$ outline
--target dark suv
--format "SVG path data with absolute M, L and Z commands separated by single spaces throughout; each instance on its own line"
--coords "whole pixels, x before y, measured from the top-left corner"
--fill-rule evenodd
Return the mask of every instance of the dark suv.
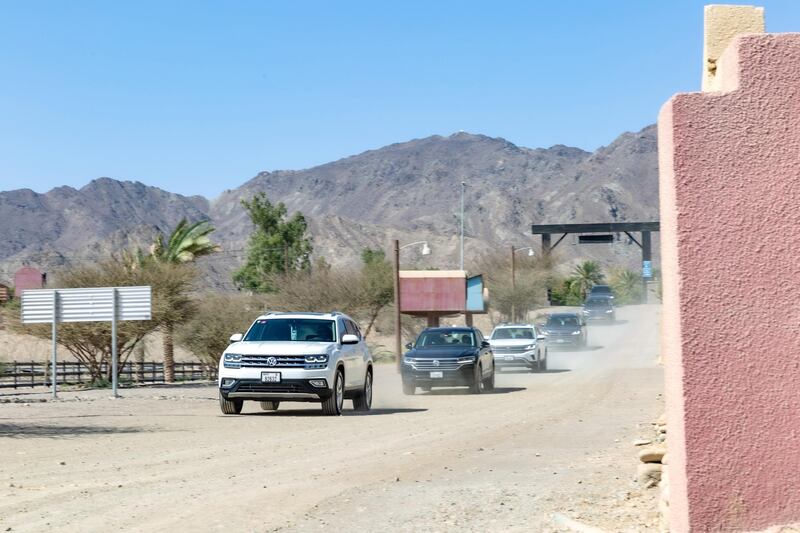
M 614 298 L 613 291 L 609 285 L 593 285 L 591 288 L 587 298 L 592 297 L 603 297 L 608 298 L 613 300 Z
M 406 347 L 409 351 L 403 355 L 402 372 L 403 392 L 408 395 L 414 394 L 417 386 L 427 390 L 436 387 L 469 386 L 472 393 L 480 393 L 486 390 L 493 390 L 495 378 L 494 358 L 489 343 L 476 327 L 440 327 L 424 329 L 413 345 L 409 343 Z
M 596 320 L 615 321 L 615 312 L 613 304 L 613 300 L 607 297 L 589 297 L 584 304 L 582 311 L 584 316 L 587 321 L 592 320 Z
M 583 319 L 579 313 L 557 313 L 548 315 L 547 320 L 542 328 L 547 338 L 548 347 L 569 346 L 586 347 L 588 339 L 587 329 Z

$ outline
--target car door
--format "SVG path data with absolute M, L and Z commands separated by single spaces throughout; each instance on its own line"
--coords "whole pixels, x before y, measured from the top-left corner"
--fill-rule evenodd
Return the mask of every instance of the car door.
M 361 346 L 361 341 L 357 344 L 342 345 L 345 362 L 345 384 L 348 389 L 355 389 L 360 387 L 362 379 L 359 361 L 362 359 Z M 359 332 L 351 320 L 347 319 L 343 319 L 344 330 L 343 334 L 350 334 L 359 337 Z
M 480 350 L 479 355 L 482 365 L 483 373 L 484 377 L 489 376 L 493 370 L 493 364 L 494 364 L 492 352 L 490 347 L 484 346 L 485 339 L 479 330 L 475 329 L 474 332 L 477 344 Z
M 359 338 L 359 343 L 355 345 L 355 350 L 354 366 L 355 370 L 354 378 L 358 378 L 355 381 L 355 385 L 360 388 L 363 386 L 364 378 L 366 374 L 367 354 L 368 349 L 364 338 L 357 324 L 352 321 L 349 322 L 354 334 Z
M 351 344 L 343 344 L 342 341 L 344 335 L 349 333 L 347 330 L 347 319 L 340 319 L 338 322 L 339 331 L 338 332 L 338 340 L 340 348 L 341 360 L 344 365 L 345 377 L 345 388 L 349 389 L 353 388 L 353 376 L 355 372 L 353 368 L 354 363 L 353 362 L 355 351 L 355 345 Z

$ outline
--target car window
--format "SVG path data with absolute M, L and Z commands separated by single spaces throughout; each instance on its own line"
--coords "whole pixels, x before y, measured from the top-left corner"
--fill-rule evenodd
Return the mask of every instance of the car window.
M 424 331 L 420 336 L 416 344 L 418 348 L 438 346 L 444 347 L 451 346 L 476 346 L 476 341 L 473 332 L 462 330 L 454 331 Z
M 284 342 L 288 341 L 335 342 L 335 322 L 331 320 L 315 319 L 301 319 L 273 318 L 258 320 L 251 326 L 243 340 L 248 341 L 273 341 Z
M 360 338 L 360 333 L 355 323 L 350 320 L 345 319 L 344 322 L 346 333 L 354 335 Z
M 492 335 L 492 340 L 524 339 L 531 339 L 535 337 L 534 329 L 529 327 L 509 327 L 503 328 L 496 329 Z
M 549 316 L 546 326 L 557 327 L 569 327 L 571 326 L 576 327 L 580 325 L 580 323 L 577 317 L 569 316 Z

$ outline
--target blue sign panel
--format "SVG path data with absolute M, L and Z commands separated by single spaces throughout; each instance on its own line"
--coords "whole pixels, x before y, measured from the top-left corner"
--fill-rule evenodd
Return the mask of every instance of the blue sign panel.
M 467 293 L 466 310 L 469 312 L 473 312 L 482 313 L 486 311 L 483 293 L 483 283 L 482 276 L 478 275 L 467 279 Z
M 652 262 L 650 261 L 643 261 L 642 272 L 643 279 L 644 278 L 651 278 L 653 277 L 652 266 Z

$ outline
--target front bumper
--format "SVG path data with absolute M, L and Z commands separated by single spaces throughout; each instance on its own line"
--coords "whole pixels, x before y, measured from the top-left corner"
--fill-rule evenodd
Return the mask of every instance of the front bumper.
M 565 335 L 563 336 L 548 336 L 547 341 L 548 346 L 552 347 L 567 346 L 578 346 L 582 343 L 583 335 Z
M 474 382 L 475 370 L 474 364 L 462 364 L 459 369 L 429 370 L 415 370 L 408 365 L 404 365 L 401 376 L 404 382 L 409 383 L 413 383 L 418 386 L 466 386 L 470 385 Z M 442 378 L 437 378 L 431 377 L 431 372 L 441 372 Z
M 221 395 L 226 399 L 233 399 L 233 398 L 263 401 L 270 400 L 303 401 L 316 402 L 323 401 L 331 396 L 330 382 L 326 382 L 327 386 L 322 388 L 314 387 L 308 379 L 286 379 L 278 383 L 264 383 L 259 379 L 236 379 L 230 387 L 220 387 Z
M 534 349 L 526 352 L 508 353 L 493 353 L 495 366 L 531 365 L 537 362 L 537 351 Z
M 602 312 L 604 313 L 584 313 L 583 317 L 587 320 L 607 320 L 609 321 L 614 320 L 614 313 L 608 313 Z

